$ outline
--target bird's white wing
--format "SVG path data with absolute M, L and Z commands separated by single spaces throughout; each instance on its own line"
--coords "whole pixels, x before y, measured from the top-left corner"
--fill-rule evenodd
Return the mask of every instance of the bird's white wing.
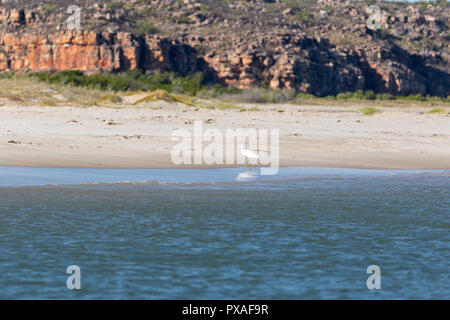
M 250 150 L 245 150 L 242 152 L 244 156 L 251 158 L 259 158 L 259 157 L 254 151 Z

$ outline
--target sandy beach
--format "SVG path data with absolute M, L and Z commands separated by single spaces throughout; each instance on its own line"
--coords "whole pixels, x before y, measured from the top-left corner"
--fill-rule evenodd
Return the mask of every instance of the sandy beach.
M 363 107 L 358 105 L 346 106 L 246 105 L 247 109 L 258 106 L 259 111 L 245 111 L 234 109 L 201 109 L 155 101 L 154 105 L 143 107 L 129 106 L 111 107 L 74 107 L 0 106 L 0 166 L 69 167 L 92 168 L 139 168 L 212 167 L 207 165 L 177 166 L 172 163 L 170 155 L 175 143 L 170 139 L 174 130 L 182 128 L 193 131 L 193 121 L 203 121 L 203 130 L 210 129 L 261 128 L 265 129 L 276 128 L 280 129 L 280 166 L 318 166 L 352 168 L 419 169 L 450 169 L 450 113 L 428 114 L 429 108 L 413 107 L 376 107 L 382 112 L 366 117 L 359 110 Z

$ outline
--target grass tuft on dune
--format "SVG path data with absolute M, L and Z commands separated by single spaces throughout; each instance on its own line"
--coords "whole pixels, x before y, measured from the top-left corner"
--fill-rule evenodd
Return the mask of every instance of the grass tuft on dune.
M 374 115 L 378 113 L 381 113 L 381 111 L 375 108 L 371 107 L 368 107 L 360 109 L 360 112 L 365 116 L 369 116 Z
M 445 114 L 446 112 L 446 110 L 442 108 L 435 108 L 431 110 L 427 113 L 432 114 Z

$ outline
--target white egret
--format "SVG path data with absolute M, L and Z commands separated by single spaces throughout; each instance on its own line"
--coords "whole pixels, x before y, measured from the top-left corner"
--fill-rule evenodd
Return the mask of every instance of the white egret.
M 251 163 L 251 160 L 254 159 L 259 159 L 259 155 L 255 152 L 251 150 L 247 149 L 245 149 L 244 145 L 240 145 L 240 148 L 241 154 L 248 158 L 249 158 L 249 162 L 248 167 L 250 172 Z

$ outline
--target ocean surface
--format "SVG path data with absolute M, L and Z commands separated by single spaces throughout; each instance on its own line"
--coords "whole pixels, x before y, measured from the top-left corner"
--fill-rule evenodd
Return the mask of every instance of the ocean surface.
M 450 299 L 450 171 L 420 171 L 364 170 L 324 168 L 282 168 L 277 176 L 261 176 L 247 173 L 245 168 L 201 170 L 126 170 L 11 168 L 0 167 L 0 299 Z M 68 290 L 66 268 L 75 264 L 81 268 L 81 290 Z M 371 264 L 380 267 L 381 290 L 369 290 L 366 283 L 369 275 L 366 271 Z

